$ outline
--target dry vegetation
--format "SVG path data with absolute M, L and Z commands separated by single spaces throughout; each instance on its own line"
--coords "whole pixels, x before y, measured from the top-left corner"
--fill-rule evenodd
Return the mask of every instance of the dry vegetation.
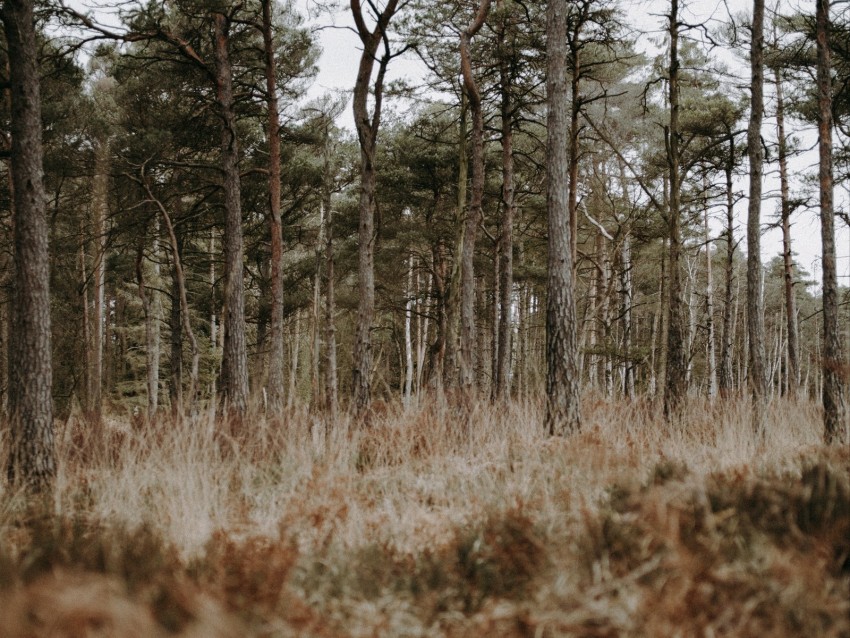
M 92 636 L 153 637 L 336 636 L 850 636 L 850 454 L 846 448 L 826 449 L 819 445 L 821 427 L 817 410 L 808 404 L 775 403 L 770 407 L 768 440 L 757 446 L 747 422 L 747 406 L 690 405 L 685 429 L 671 429 L 647 405 L 585 401 L 585 432 L 570 441 L 543 437 L 538 404 L 517 403 L 501 408 L 480 405 L 467 421 L 441 404 L 405 412 L 389 406 L 369 430 L 357 431 L 345 419 L 331 427 L 307 413 L 291 413 L 280 423 L 258 418 L 238 429 L 208 419 L 133 427 L 129 419 L 110 421 L 98 447 L 79 422 L 68 423 L 58 432 L 61 463 L 56 499 L 49 507 L 28 505 L 21 495 L 0 491 L 0 635 L 6 638 Z

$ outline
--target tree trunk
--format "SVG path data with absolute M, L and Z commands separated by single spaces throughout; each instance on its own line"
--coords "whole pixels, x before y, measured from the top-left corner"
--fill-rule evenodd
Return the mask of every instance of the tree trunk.
M 798 338 L 796 300 L 794 292 L 794 268 L 790 228 L 791 209 L 787 161 L 788 152 L 784 118 L 784 99 L 781 78 L 777 67 L 774 71 L 776 87 L 776 110 L 778 145 L 778 155 L 780 174 L 781 216 L 783 239 L 783 265 L 786 319 L 788 340 L 787 345 L 787 383 L 789 396 L 795 397 L 800 383 L 800 369 L 798 357 Z
M 338 406 L 337 387 L 337 366 L 335 318 L 336 311 L 335 301 L 333 230 L 333 214 L 329 189 L 326 189 L 325 204 L 325 301 L 325 407 L 332 416 L 336 414 Z
M 505 399 L 510 396 L 511 378 L 512 343 L 513 243 L 513 221 L 515 213 L 515 201 L 513 143 L 513 105 L 511 97 L 512 80 L 506 52 L 500 56 L 501 113 L 502 125 L 502 201 L 503 209 L 499 242 L 499 299 L 494 302 L 499 306 L 498 325 L 498 341 L 494 346 L 498 354 L 497 358 L 494 383 L 496 399 Z
M 458 147 L 458 195 L 456 212 L 457 226 L 457 234 L 450 277 L 448 285 L 445 310 L 446 318 L 446 327 L 444 347 L 445 351 L 443 375 L 443 383 L 446 388 L 454 389 L 458 383 L 457 370 L 458 364 L 461 291 L 461 256 L 464 250 L 466 225 L 465 226 L 468 172 L 467 135 L 467 119 L 468 101 L 466 89 L 462 85 Z
M 43 175 L 41 104 L 33 5 L 30 0 L 6 0 L 0 10 L 5 30 L 10 70 L 11 110 L 10 118 L 15 270 L 15 280 L 10 361 L 14 361 L 11 371 L 9 399 L 11 434 L 8 475 L 11 482 L 35 491 L 48 491 L 52 486 L 56 471 L 53 428 L 48 232 Z
M 372 356 L 371 333 L 374 316 L 375 290 L 374 272 L 375 216 L 375 154 L 378 131 L 380 126 L 384 79 L 390 56 L 388 40 L 384 40 L 386 29 L 398 6 L 398 0 L 388 0 L 384 10 L 377 17 L 377 24 L 373 30 L 369 30 L 364 21 L 360 0 L 351 0 L 350 4 L 358 33 L 363 47 L 353 97 L 353 110 L 360 148 L 360 187 L 358 241 L 359 300 L 353 364 L 353 383 L 355 407 L 361 417 L 367 417 L 371 406 L 371 384 Z M 378 48 L 383 40 L 386 50 L 379 62 L 379 68 L 372 92 L 373 110 L 370 118 L 367 104 L 370 92 L 371 78 Z
M 704 184 L 706 192 L 704 206 L 704 236 L 706 256 L 706 332 L 707 346 L 706 350 L 708 374 L 708 393 L 709 399 L 713 399 L 718 393 L 718 384 L 716 362 L 715 335 L 714 310 L 714 291 L 711 244 L 709 225 L 709 213 L 707 192 L 708 184 Z
M 154 202 L 158 209 L 167 231 L 172 252 L 173 282 L 176 286 L 178 296 L 180 304 L 180 314 L 183 328 L 190 343 L 192 357 L 189 390 L 188 394 L 191 409 L 195 409 L 197 400 L 200 352 L 191 324 L 186 291 L 186 277 L 182 266 L 181 251 L 182 245 L 177 236 L 170 215 L 162 202 L 153 195 L 143 171 L 141 177 L 143 186 L 150 200 Z M 175 342 L 172 334 L 172 357 L 180 354 L 175 351 Z M 172 367 L 172 380 L 175 381 L 175 371 Z M 175 316 L 174 309 L 172 305 L 172 320 Z M 182 361 L 180 367 L 182 371 Z
M 215 68 L 217 98 L 222 123 L 221 160 L 224 185 L 225 221 L 224 256 L 225 260 L 224 285 L 224 339 L 220 391 L 227 408 L 237 419 L 247 411 L 249 390 L 244 302 L 243 257 L 243 244 L 240 176 L 238 166 L 239 154 L 238 139 L 236 135 L 231 63 L 229 53 L 229 19 L 223 14 L 217 12 L 214 16 Z
M 759 404 L 766 396 L 765 344 L 762 273 L 761 260 L 761 234 L 760 219 L 762 192 L 762 179 L 764 155 L 761 139 L 761 132 L 763 117 L 763 100 L 764 0 L 754 0 L 751 54 L 751 111 L 748 132 L 748 150 L 750 174 L 747 235 L 747 324 L 749 339 L 749 366 L 748 383 L 756 411 L 753 424 L 758 435 L 763 434 L 762 411 Z
M 277 89 L 276 64 L 274 50 L 271 14 L 272 0 L 262 0 L 262 32 L 264 45 L 267 113 L 267 132 L 269 147 L 269 226 L 271 249 L 271 274 L 270 278 L 271 298 L 271 313 L 269 331 L 270 346 L 269 350 L 268 393 L 269 408 L 274 412 L 279 411 L 283 404 L 283 387 L 284 349 L 283 338 L 284 292 L 282 267 L 281 182 L 281 167 L 280 128 Z
M 817 70 L 818 105 L 820 210 L 822 227 L 823 303 L 823 382 L 824 438 L 827 444 L 847 442 L 846 402 L 847 366 L 842 352 L 838 318 L 836 255 L 834 232 L 832 153 L 832 92 L 829 6 L 829 0 L 816 0 Z
M 181 289 L 182 283 L 178 275 L 178 271 L 174 264 L 174 259 L 172 255 L 171 279 L 171 301 L 169 327 L 170 331 L 170 370 L 169 393 L 172 417 L 176 419 L 182 415 L 184 410 L 183 393 L 183 357 L 182 353 L 183 343 L 181 300 Z M 172 254 L 175 254 L 172 245 Z
M 734 211 L 733 170 L 735 159 L 735 146 L 733 134 L 729 130 L 729 153 L 725 168 L 726 188 L 726 223 L 725 234 L 726 242 L 724 304 L 723 308 L 720 365 L 719 386 L 720 395 L 725 398 L 729 396 L 733 388 L 733 323 L 735 311 L 733 305 L 734 261 L 735 240 L 734 235 Z
M 547 171 L 547 205 L 549 241 L 547 288 L 546 339 L 547 366 L 546 387 L 546 428 L 550 435 L 567 435 L 580 430 L 580 383 L 577 360 L 577 328 L 574 292 L 572 242 L 569 215 L 569 162 L 567 154 L 568 132 L 568 91 L 566 63 L 566 43 L 568 2 L 564 0 L 548 0 L 547 9 L 547 104 L 548 108 Z
M 110 145 L 108 140 L 103 140 L 97 150 L 93 199 L 94 209 L 94 226 L 93 230 L 97 247 L 96 261 L 94 267 L 94 324 L 92 332 L 93 338 L 92 346 L 93 350 L 91 375 L 92 381 L 92 391 L 89 404 L 89 417 L 98 428 L 101 420 L 102 403 L 105 317 L 106 310 L 105 297 L 106 248 L 107 240 L 106 222 L 108 214 L 108 195 L 110 159 Z
M 472 39 L 482 27 L 487 17 L 490 6 L 490 0 L 480 0 L 476 15 L 460 37 L 461 68 L 464 86 L 472 117 L 472 184 L 469 208 L 464 222 L 465 234 L 461 259 L 461 315 L 460 346 L 460 385 L 465 401 L 470 401 L 476 389 L 475 368 L 475 319 L 474 304 L 475 294 L 474 255 L 478 227 L 483 216 L 482 207 L 484 188 L 484 124 L 482 98 L 475 78 L 473 74 L 470 48 Z
M 669 90 L 670 121 L 667 134 L 670 189 L 669 202 L 669 292 L 667 358 L 664 403 L 664 413 L 669 418 L 676 417 L 686 393 L 686 379 L 687 359 L 684 346 L 685 340 L 683 314 L 683 297 L 681 277 L 681 264 L 680 171 L 679 140 L 679 70 L 678 47 L 679 30 L 678 13 L 678 0 L 672 0 L 669 21 L 670 49 Z
M 153 260 L 150 269 L 146 268 L 144 252 L 145 244 L 143 236 L 139 246 L 135 265 L 137 282 L 145 320 L 145 342 L 147 394 L 147 417 L 148 421 L 154 420 L 158 408 L 159 386 L 160 350 L 160 326 L 161 304 L 159 290 L 160 283 L 159 278 L 160 273 L 159 260 L 159 224 L 156 222 L 152 247 Z M 146 270 L 151 270 L 152 287 L 149 286 Z

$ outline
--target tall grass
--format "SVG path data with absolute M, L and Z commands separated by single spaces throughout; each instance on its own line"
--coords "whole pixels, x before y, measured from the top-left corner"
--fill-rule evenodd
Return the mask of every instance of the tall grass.
M 777 401 L 768 407 L 766 439 L 755 440 L 746 402 L 691 402 L 681 426 L 669 426 L 650 404 L 607 401 L 590 397 L 585 400 L 585 428 L 573 439 L 551 439 L 542 432 L 541 402 L 528 400 L 504 405 L 476 404 L 470 414 L 437 399 L 409 409 L 393 404 L 381 405 L 369 428 L 360 428 L 344 415 L 332 423 L 298 408 L 275 420 L 257 414 L 237 425 L 206 414 L 191 420 L 140 425 L 118 419 L 108 420 L 101 440 L 95 441 L 84 423 L 72 420 L 57 429 L 60 462 L 55 502 L 39 509 L 0 486 L 0 636 L 290 636 L 385 636 L 850 635 L 850 499 L 848 451 L 822 447 L 819 410 L 810 403 Z

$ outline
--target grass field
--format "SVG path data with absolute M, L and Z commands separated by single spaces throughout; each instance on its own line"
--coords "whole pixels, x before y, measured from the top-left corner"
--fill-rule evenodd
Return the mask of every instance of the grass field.
M 355 429 L 345 417 L 332 425 L 301 411 L 278 421 L 255 418 L 238 427 L 208 418 L 133 427 L 129 419 L 111 418 L 97 442 L 78 421 L 63 425 L 56 434 L 60 463 L 56 498 L 49 505 L 27 504 L 22 495 L 0 490 L 0 634 L 3 638 L 109 636 L 131 637 L 326 636 L 598 636 L 850 636 L 850 449 L 822 447 L 820 415 L 813 404 L 776 401 L 768 409 L 766 441 L 755 441 L 745 403 L 690 404 L 682 428 L 670 428 L 649 405 L 586 400 L 584 432 L 566 441 L 543 436 L 539 404 L 479 405 L 467 419 L 434 400 L 426 409 L 384 405 L 369 430 Z

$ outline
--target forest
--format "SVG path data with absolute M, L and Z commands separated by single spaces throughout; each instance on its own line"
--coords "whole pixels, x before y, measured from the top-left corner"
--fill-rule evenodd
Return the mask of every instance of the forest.
M 850 229 L 850 14 L 844 3 L 579 0 L 243 0 L 0 0 L 0 468 L 0 636 L 8 638 L 114 636 L 850 636 L 850 291 L 845 238 Z M 344 90 L 319 82 L 326 64 L 350 70 Z

